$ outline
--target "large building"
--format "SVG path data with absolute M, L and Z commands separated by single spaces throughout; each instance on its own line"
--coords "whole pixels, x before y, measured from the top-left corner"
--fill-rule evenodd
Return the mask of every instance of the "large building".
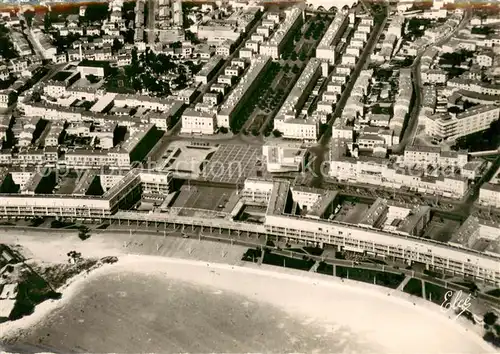
M 229 95 L 222 105 L 217 115 L 217 126 L 229 128 L 232 120 L 236 114 L 240 111 L 248 97 L 251 95 L 259 83 L 259 79 L 271 63 L 271 58 L 268 56 L 257 56 L 251 63 L 251 64 L 247 71 L 233 90 Z
M 197 111 L 193 109 L 186 109 L 182 116 L 182 125 L 181 134 L 203 134 L 207 135 L 214 134 L 217 126 L 216 114 L 211 112 L 205 112 Z
M 494 175 L 488 182 L 483 184 L 480 189 L 479 194 L 478 200 L 478 204 L 488 207 L 496 208 L 500 209 L 500 168 L 498 168 Z
M 410 110 L 410 103 L 412 98 L 413 92 L 413 85 L 412 78 L 411 69 L 400 69 L 399 82 L 398 86 L 399 90 L 394 103 L 393 110 L 394 111 L 393 116 L 390 122 L 390 127 L 393 129 L 402 129 L 406 116 Z
M 242 36 L 242 34 L 247 33 L 255 22 L 257 15 L 260 11 L 260 7 L 248 7 L 243 9 L 239 9 L 232 14 L 228 18 L 220 19 L 207 19 L 195 26 L 198 38 L 206 39 L 208 44 L 213 45 L 219 45 L 226 41 L 237 42 Z M 182 1 L 178 1 L 180 5 Z
M 264 42 L 260 47 L 259 54 L 269 56 L 276 60 L 279 59 L 283 49 L 286 44 L 296 28 L 301 25 L 302 21 L 303 10 L 298 7 L 292 7 L 285 10 L 285 17 L 284 21 L 280 24 L 278 29 L 272 34 L 268 41 Z
M 46 34 L 39 30 L 31 30 L 30 34 L 33 39 L 36 49 L 40 52 L 44 59 L 52 60 L 52 59 L 57 53 L 57 49 L 51 42 L 50 38 Z
M 278 112 L 274 120 L 274 128 L 282 133 L 285 138 L 303 140 L 313 141 L 317 139 L 319 130 L 318 126 L 319 122 L 315 121 L 306 115 L 301 114 L 302 109 L 313 88 L 321 74 L 321 65 L 322 61 L 313 57 L 308 63 Z
M 456 115 L 451 113 L 437 114 L 425 118 L 425 131 L 428 135 L 437 137 L 441 139 L 447 139 L 452 140 L 471 134 L 490 128 L 491 123 L 498 120 L 500 116 L 500 107 L 493 105 L 479 105 Z
M 247 198 L 254 198 L 253 202 L 260 200 L 266 202 L 267 206 L 264 225 L 267 232 L 274 235 L 319 245 L 327 244 L 336 246 L 342 251 L 348 251 L 373 256 L 386 257 L 403 261 L 410 264 L 415 262 L 425 264 L 427 268 L 450 272 L 458 275 L 471 276 L 496 284 L 500 284 L 499 253 L 499 226 L 493 227 L 475 238 L 491 236 L 491 232 L 496 232 L 497 237 L 489 247 L 491 251 L 487 254 L 477 250 L 475 246 L 470 244 L 471 240 L 466 234 L 464 227 L 460 229 L 458 234 L 463 236 L 454 238 L 452 243 L 440 242 L 420 237 L 424 226 L 429 220 L 430 211 L 428 207 L 418 207 L 414 210 L 389 204 L 386 200 L 378 200 L 363 216 L 358 224 L 350 224 L 331 220 L 329 216 L 334 214 L 332 205 L 336 198 L 328 195 L 321 196 L 314 204 L 321 207 L 320 213 L 295 215 L 294 205 L 299 204 L 295 197 L 289 182 L 283 181 L 254 181 L 250 184 L 245 184 L 243 195 Z
M 266 161 L 266 165 L 268 172 L 274 173 L 275 172 L 300 172 L 306 165 L 306 149 L 292 146 L 286 146 L 264 145 L 263 148 L 263 155 Z
M 336 49 L 339 41 L 343 33 L 349 22 L 347 13 L 343 11 L 339 11 L 325 33 L 325 34 L 318 45 L 316 49 L 316 58 L 328 60 L 331 64 L 335 63 L 337 56 Z
M 435 146 L 430 146 L 410 145 L 405 148 L 403 164 L 407 166 L 414 166 L 416 165 L 424 167 L 431 166 L 435 167 L 438 166 L 452 166 L 461 168 L 467 164 L 468 160 L 468 151 L 447 151 Z
M 215 75 L 223 63 L 224 62 L 222 57 L 217 55 L 211 58 L 202 68 L 195 76 L 195 81 L 203 84 L 207 84 Z
M 46 216 L 80 218 L 104 218 L 113 215 L 118 209 L 131 207 L 138 201 L 143 193 L 165 195 L 169 192 L 172 178 L 170 173 L 133 169 L 124 175 L 112 174 L 114 183 L 100 196 L 89 195 L 88 190 L 98 174 L 90 170 L 85 172 L 76 183 L 72 194 L 39 194 L 35 193 L 25 194 L 3 194 L 0 199 L 0 215 L 7 216 Z M 32 176 L 24 188 L 29 189 L 36 176 Z
M 76 70 L 80 73 L 82 77 L 89 75 L 93 75 L 97 77 L 103 77 L 107 74 L 109 67 L 109 62 L 105 61 L 89 60 L 83 60 L 77 65 Z
M 344 139 L 335 138 L 331 140 L 330 147 L 330 164 L 329 175 L 337 180 L 354 183 L 359 183 L 387 188 L 398 189 L 404 188 L 409 191 L 420 193 L 447 196 L 445 197 L 460 199 L 464 197 L 468 189 L 469 184 L 467 178 L 458 174 L 453 170 L 449 173 L 442 173 L 437 168 L 429 171 L 427 166 L 416 164 L 407 165 L 401 164 L 396 164 L 387 159 L 369 156 L 347 157 L 349 142 Z

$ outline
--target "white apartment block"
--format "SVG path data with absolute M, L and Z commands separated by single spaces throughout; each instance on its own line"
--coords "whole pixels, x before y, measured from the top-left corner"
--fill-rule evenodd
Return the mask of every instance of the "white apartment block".
M 366 96 L 371 79 L 373 75 L 373 70 L 362 70 L 357 79 L 350 96 L 347 100 L 342 115 L 343 118 L 350 121 L 355 121 L 358 116 L 363 114 L 364 108 L 364 97 Z
M 477 132 L 490 128 L 491 123 L 499 119 L 500 115 L 500 107 L 493 105 L 481 105 L 472 108 L 462 113 L 454 115 L 445 113 L 446 114 L 437 114 L 425 118 L 425 130 L 426 134 L 440 138 L 452 140 Z
M 344 65 L 353 67 L 355 66 L 357 61 L 357 57 L 354 55 L 349 54 L 345 53 L 347 54 L 342 55 L 341 64 Z
M 215 113 L 204 112 L 200 112 L 193 109 L 186 109 L 182 116 L 182 123 L 181 134 L 204 134 L 209 135 L 214 133 L 216 129 L 216 117 Z
M 411 69 L 400 69 L 399 82 L 399 91 L 396 98 L 393 108 L 394 113 L 392 118 L 390 122 L 390 127 L 394 129 L 402 127 L 406 116 L 409 112 L 411 98 L 413 94 L 413 84 L 411 74 Z
M 308 141 L 314 141 L 318 138 L 319 132 L 319 122 L 315 121 L 312 119 L 307 119 L 295 118 L 286 120 L 280 127 L 284 138 L 297 140 Z
M 393 257 L 404 261 L 410 264 L 414 262 L 424 263 L 431 268 L 474 276 L 496 284 L 500 284 L 500 271 L 498 267 L 499 258 L 497 254 L 488 255 L 473 249 L 459 239 L 455 241 L 460 247 L 453 245 L 412 236 L 413 230 L 418 228 L 425 214 L 419 214 L 416 218 L 412 217 L 405 220 L 403 230 L 381 230 L 370 226 L 350 224 L 343 224 L 312 215 L 303 217 L 295 216 L 285 213 L 285 205 L 293 200 L 293 192 L 289 194 L 290 186 L 289 182 L 275 181 L 270 195 L 264 224 L 266 231 L 274 235 L 295 239 L 320 245 L 326 244 L 335 245 L 340 249 L 364 254 Z M 251 190 L 246 193 L 251 196 Z M 260 192 L 260 195 L 268 195 Z
M 177 99 L 167 98 L 161 98 L 151 97 L 146 95 L 122 94 L 115 95 L 114 104 L 117 107 L 142 107 L 153 110 L 160 111 L 167 111 L 177 104 L 181 101 Z
M 468 182 L 466 178 L 459 176 L 430 175 L 426 173 L 426 167 L 413 165 L 409 166 L 392 164 L 388 159 L 383 158 L 360 156 L 357 158 L 345 156 L 349 145 L 348 140 L 338 139 L 332 139 L 330 146 L 330 168 L 329 175 L 337 180 L 355 183 L 361 183 L 388 188 L 398 189 L 404 187 L 412 191 L 421 193 L 439 195 L 459 199 L 464 196 L 468 188 Z
M 266 161 L 267 171 L 272 173 L 277 172 L 299 172 L 305 165 L 306 149 L 289 146 L 285 146 L 263 145 L 263 155 Z
M 203 84 L 207 84 L 215 75 L 222 64 L 223 63 L 223 59 L 221 56 L 217 55 L 211 58 L 202 68 L 195 76 L 195 81 Z
M 57 49 L 51 42 L 50 38 L 40 30 L 31 30 L 31 36 L 33 39 L 35 45 L 42 55 L 44 59 L 52 60 L 52 57 L 57 54 Z
M 404 155 L 403 164 L 407 166 L 419 166 L 423 167 L 432 166 L 453 166 L 461 168 L 465 166 L 468 162 L 468 152 L 463 150 L 459 151 L 449 151 L 441 150 L 441 148 L 432 146 L 428 146 L 410 145 L 405 148 Z
M 335 52 L 339 40 L 348 24 L 348 18 L 347 13 L 342 11 L 338 11 L 334 19 L 328 28 L 316 49 L 316 58 L 328 60 L 332 64 L 334 64 L 336 60 L 336 55 L 339 54 Z
M 483 67 L 492 67 L 495 59 L 495 55 L 492 50 L 488 52 L 484 52 L 477 55 L 476 58 L 478 64 Z
M 500 184 L 486 183 L 480 187 L 478 202 L 480 205 L 487 206 L 500 209 Z
M 387 34 L 391 34 L 395 35 L 398 40 L 402 35 L 403 31 L 403 26 L 405 21 L 405 17 L 402 15 L 396 15 L 398 16 L 391 17 L 391 21 L 389 26 L 387 30 Z
M 91 171 L 87 171 L 76 184 L 74 194 L 62 195 L 53 194 L 49 195 L 5 194 L 0 199 L 0 214 L 5 215 L 48 216 L 83 218 L 97 218 L 108 217 L 117 212 L 121 204 L 136 200 L 141 196 L 141 188 L 144 193 L 164 195 L 168 194 L 171 178 L 169 174 L 134 169 L 128 172 L 124 176 L 113 174 L 112 185 L 107 186 L 106 191 L 102 196 L 85 196 L 85 189 L 88 188 L 90 179 L 92 179 L 97 175 Z M 21 188 L 25 188 L 32 176 L 27 176 L 25 185 Z M 19 178 L 12 173 L 14 181 Z M 103 182 L 107 180 L 104 174 Z
M 421 72 L 421 79 L 422 83 L 427 84 L 445 84 L 447 80 L 447 74 L 444 70 L 434 69 L 429 69 Z
M 316 58 L 312 58 L 308 63 L 278 112 L 274 120 L 274 128 L 282 132 L 284 137 L 291 139 L 306 140 L 316 140 L 318 131 L 318 123 L 306 117 L 298 118 L 304 104 L 311 92 L 321 74 L 321 65 L 322 61 Z
M 109 166 L 125 168 L 130 167 L 130 158 L 128 152 L 113 150 L 115 151 L 107 150 L 85 149 L 79 149 L 77 150 L 68 150 L 64 156 L 64 163 L 66 167 L 71 168 L 83 169 L 92 168 L 99 168 L 103 166 Z
M 287 42 L 294 29 L 301 24 L 303 11 L 300 7 L 292 7 L 284 10 L 285 16 L 285 20 L 280 24 L 278 29 L 272 34 L 268 41 L 264 42 L 260 47 L 259 51 L 260 55 L 269 56 L 275 60 L 279 59 L 284 46 Z
M 479 197 L 477 201 L 480 205 L 496 208 L 500 209 L 500 167 L 495 173 L 495 175 L 490 179 L 488 183 L 484 183 L 481 187 L 479 193 Z
M 243 104 L 258 84 L 260 75 L 267 69 L 271 62 L 271 58 L 268 56 L 257 56 L 252 62 L 246 73 L 243 76 L 240 81 L 223 103 L 217 115 L 217 126 L 229 128 L 230 127 L 230 123 L 235 114 L 237 114 L 242 107 Z
M 447 87 L 466 90 L 474 92 L 478 94 L 491 95 L 500 95 L 500 85 L 496 84 L 492 84 L 484 82 L 479 81 L 479 80 L 458 78 L 454 78 L 447 81 Z

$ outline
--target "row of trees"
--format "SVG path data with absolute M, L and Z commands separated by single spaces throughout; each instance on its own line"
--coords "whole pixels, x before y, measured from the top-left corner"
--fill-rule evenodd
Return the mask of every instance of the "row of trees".
M 9 31 L 4 24 L 0 25 L 0 56 L 4 58 L 5 59 L 11 59 L 17 57 L 18 55 L 17 51 L 14 48 L 9 36 Z

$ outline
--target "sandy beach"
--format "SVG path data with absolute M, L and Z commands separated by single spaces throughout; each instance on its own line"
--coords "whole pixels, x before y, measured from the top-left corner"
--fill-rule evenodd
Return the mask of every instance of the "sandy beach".
M 80 275 L 65 289 L 61 300 L 42 303 L 32 315 L 15 322 L 0 324 L 0 332 L 7 350 L 39 351 L 134 352 L 299 352 L 444 353 L 491 353 L 496 352 L 476 334 L 469 332 L 462 326 L 439 311 L 439 307 L 417 299 L 410 299 L 398 293 L 389 294 L 387 289 L 321 275 L 271 267 L 237 263 L 227 256 L 227 264 L 210 261 L 191 260 L 161 256 L 135 255 L 128 254 L 108 239 L 93 236 L 91 241 L 78 244 L 90 254 L 119 255 L 119 263 L 104 266 L 86 275 Z M 37 237 L 17 241 L 35 252 L 56 248 L 65 254 L 63 245 L 79 250 L 67 236 L 52 237 L 41 244 Z M 56 261 L 57 255 L 47 256 L 45 261 Z M 211 258 L 222 257 L 220 250 L 216 250 Z

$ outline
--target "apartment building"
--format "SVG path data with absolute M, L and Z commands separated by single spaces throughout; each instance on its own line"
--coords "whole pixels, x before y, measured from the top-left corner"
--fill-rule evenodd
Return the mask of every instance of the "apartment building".
M 410 145 L 406 147 L 404 153 L 403 164 L 407 166 L 412 166 L 419 165 L 423 167 L 432 166 L 453 166 L 461 168 L 468 163 L 468 152 L 463 150 L 459 151 L 447 151 L 435 146 Z
M 346 224 L 329 220 L 325 218 L 317 218 L 292 215 L 287 207 L 293 204 L 293 195 L 290 191 L 290 183 L 283 181 L 275 181 L 270 195 L 264 223 L 267 232 L 280 236 L 287 237 L 319 245 L 327 244 L 336 245 L 339 249 L 358 253 L 399 259 L 410 264 L 414 262 L 423 263 L 433 269 L 451 271 L 459 274 L 473 276 L 500 285 L 500 271 L 497 266 L 500 258 L 497 254 L 487 255 L 472 248 L 461 245 L 457 247 L 452 244 L 429 240 L 414 236 L 422 227 L 429 215 L 429 210 L 424 208 L 414 211 L 404 219 L 401 229 L 393 230 L 382 230 L 376 227 L 357 224 Z M 367 216 L 367 219 L 377 220 L 376 218 Z M 375 214 L 381 214 L 375 210 Z
M 263 155 L 266 161 L 267 171 L 272 173 L 277 172 L 299 172 L 305 165 L 307 153 L 307 149 L 291 146 L 263 145 Z
M 250 66 L 237 85 L 223 103 L 217 115 L 217 126 L 229 128 L 230 127 L 230 123 L 233 118 L 240 110 L 243 106 L 246 100 L 253 92 L 259 83 L 259 79 L 271 63 L 271 58 L 268 56 L 258 56 L 252 61 Z
M 400 69 L 399 82 L 399 90 L 394 103 L 393 109 L 394 113 L 389 126 L 393 129 L 401 129 L 404 123 L 406 116 L 409 112 L 410 108 L 410 104 L 413 93 L 413 84 L 412 80 L 411 69 Z
M 358 77 L 350 95 L 347 100 L 344 109 L 342 113 L 342 118 L 352 122 L 356 121 L 359 115 L 362 115 L 364 112 L 364 97 L 366 96 L 373 74 L 373 70 L 371 69 L 369 70 L 362 70 Z
M 452 140 L 477 132 L 490 128 L 491 123 L 499 119 L 500 115 L 500 107 L 493 105 L 479 105 L 456 115 L 447 113 L 433 115 L 425 118 L 425 131 L 428 135 L 437 137 L 441 139 L 447 139 Z
M 215 75 L 223 63 L 223 57 L 216 55 L 209 59 L 209 60 L 195 76 L 195 81 L 200 83 L 203 84 L 207 84 Z
M 495 208 L 500 208 L 500 167 L 488 182 L 483 184 L 480 189 L 479 193 L 479 197 L 477 203 L 484 206 Z
M 388 188 L 393 188 L 398 189 L 403 187 L 415 192 L 429 194 L 440 195 L 452 198 L 460 199 L 464 196 L 468 188 L 468 183 L 467 178 L 454 175 L 444 176 L 435 171 L 429 174 L 425 168 L 421 166 L 408 166 L 395 164 L 384 158 L 361 156 L 357 158 L 344 156 L 348 150 L 348 146 L 346 142 L 338 139 L 334 139 L 330 145 L 330 166 L 329 175 L 337 180 L 355 183 L 361 183 Z
M 337 45 L 343 33 L 349 22 L 348 17 L 348 13 L 343 11 L 339 11 L 325 33 L 323 37 L 318 45 L 316 49 L 316 58 L 328 60 L 333 65 L 336 61 L 338 53 L 336 51 Z
M 477 63 L 482 67 L 492 67 L 495 59 L 495 55 L 494 52 L 490 50 L 491 51 L 485 51 L 477 55 L 476 58 Z
M 478 202 L 480 205 L 487 206 L 500 209 L 500 184 L 489 183 L 485 183 L 480 187 Z
M 53 75 L 46 83 L 43 89 L 45 94 L 51 97 L 55 98 L 59 98 L 67 95 L 67 89 L 82 77 L 78 71 L 62 70 Z
M 52 57 L 57 54 L 57 48 L 52 44 L 49 36 L 40 30 L 31 30 L 31 36 L 33 39 L 35 45 L 42 55 L 44 59 L 52 60 Z
M 429 69 L 421 72 L 421 79 L 424 84 L 445 84 L 447 80 L 447 74 L 444 70 L 436 69 Z
M 85 173 L 75 186 L 74 194 L 61 195 L 57 194 L 4 194 L 0 199 L 0 214 L 12 216 L 52 216 L 59 217 L 92 218 L 107 217 L 117 212 L 119 208 L 129 207 L 139 200 L 142 193 L 166 195 L 169 191 L 171 180 L 171 175 L 167 173 L 159 173 L 152 171 L 145 171 L 134 169 L 124 175 L 114 179 L 113 185 L 109 187 L 102 196 L 87 196 L 84 192 L 88 187 L 92 179 L 96 177 L 96 173 Z
M 205 134 L 209 135 L 214 133 L 217 127 L 216 113 L 207 112 L 203 112 L 197 111 L 193 109 L 186 109 L 182 116 L 182 123 L 181 134 Z
M 278 112 L 274 120 L 274 127 L 281 132 L 285 138 L 301 140 L 316 140 L 318 132 L 318 122 L 313 121 L 304 115 L 300 114 L 303 107 L 312 90 L 321 74 L 321 65 L 322 61 L 316 58 L 312 58 L 308 63 Z
M 278 29 L 272 34 L 268 40 L 260 45 L 259 51 L 260 55 L 269 56 L 275 60 L 279 59 L 283 49 L 291 35 L 293 35 L 294 30 L 299 26 L 300 26 L 303 20 L 302 13 L 303 15 L 303 10 L 298 7 L 292 7 L 284 10 L 285 16 L 284 21 L 280 24 Z
M 477 94 L 488 95 L 496 95 L 494 96 L 500 95 L 500 85 L 493 83 L 489 83 L 480 81 L 476 79 L 470 79 L 464 78 L 458 77 L 460 78 L 454 78 L 447 81 L 447 87 L 454 89 L 461 89 L 473 92 Z

